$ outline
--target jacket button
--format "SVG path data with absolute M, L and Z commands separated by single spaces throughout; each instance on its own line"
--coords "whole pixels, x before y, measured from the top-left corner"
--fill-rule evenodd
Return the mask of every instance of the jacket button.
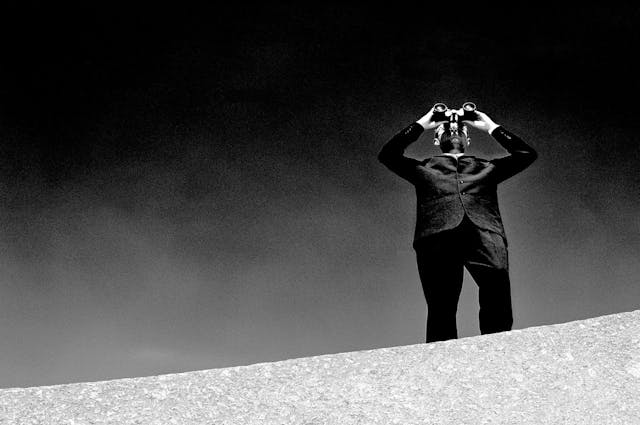
M 462 180 L 458 181 L 461 183 L 464 183 L 464 181 Z

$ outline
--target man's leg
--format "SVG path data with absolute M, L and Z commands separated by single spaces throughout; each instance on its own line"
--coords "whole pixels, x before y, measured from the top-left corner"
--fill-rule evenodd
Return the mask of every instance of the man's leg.
M 457 338 L 456 313 L 463 280 L 463 263 L 460 255 L 456 255 L 456 241 L 459 233 L 457 229 L 453 229 L 430 236 L 416 248 L 416 255 L 419 274 L 428 309 L 426 332 L 426 342 L 441 341 Z
M 513 323 L 509 273 L 508 268 L 508 253 L 505 239 L 499 234 L 478 228 L 469 223 L 466 227 L 467 240 L 465 258 L 465 266 L 479 287 L 479 302 L 480 306 L 479 317 L 481 335 L 511 330 Z

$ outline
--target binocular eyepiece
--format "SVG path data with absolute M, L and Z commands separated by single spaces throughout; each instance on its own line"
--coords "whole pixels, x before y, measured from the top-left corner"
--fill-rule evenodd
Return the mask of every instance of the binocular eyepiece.
M 443 103 L 436 103 L 434 106 L 433 121 L 445 121 L 456 122 L 466 120 L 473 121 L 477 119 L 476 106 L 473 102 L 465 102 L 460 109 L 450 109 Z

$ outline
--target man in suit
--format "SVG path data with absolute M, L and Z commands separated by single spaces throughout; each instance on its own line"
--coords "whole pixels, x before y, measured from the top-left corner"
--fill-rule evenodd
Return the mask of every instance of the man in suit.
M 518 173 L 534 162 L 537 157 L 537 152 L 517 136 L 496 123 L 484 113 L 476 110 L 472 121 L 435 121 L 433 107 L 427 114 L 391 138 L 381 149 L 378 159 L 393 172 L 414 185 L 417 198 L 417 217 L 413 243 L 419 274 L 428 308 L 426 342 L 457 339 L 456 312 L 463 279 L 463 266 L 467 269 L 479 288 L 479 318 L 481 334 L 510 331 L 513 323 L 508 265 L 507 242 L 498 206 L 497 191 L 498 184 Z M 465 123 L 478 130 L 489 133 L 510 155 L 488 160 L 465 154 L 465 150 L 471 142 Z M 434 143 L 444 152 L 422 161 L 404 156 L 405 149 L 425 131 L 434 128 Z

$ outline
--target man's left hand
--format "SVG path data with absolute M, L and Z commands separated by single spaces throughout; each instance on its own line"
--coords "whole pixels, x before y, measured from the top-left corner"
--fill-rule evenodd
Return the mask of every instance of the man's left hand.
M 477 110 L 475 112 L 478 119 L 473 121 L 467 120 L 462 121 L 466 123 L 475 128 L 483 131 L 489 133 L 498 126 L 488 115 Z

